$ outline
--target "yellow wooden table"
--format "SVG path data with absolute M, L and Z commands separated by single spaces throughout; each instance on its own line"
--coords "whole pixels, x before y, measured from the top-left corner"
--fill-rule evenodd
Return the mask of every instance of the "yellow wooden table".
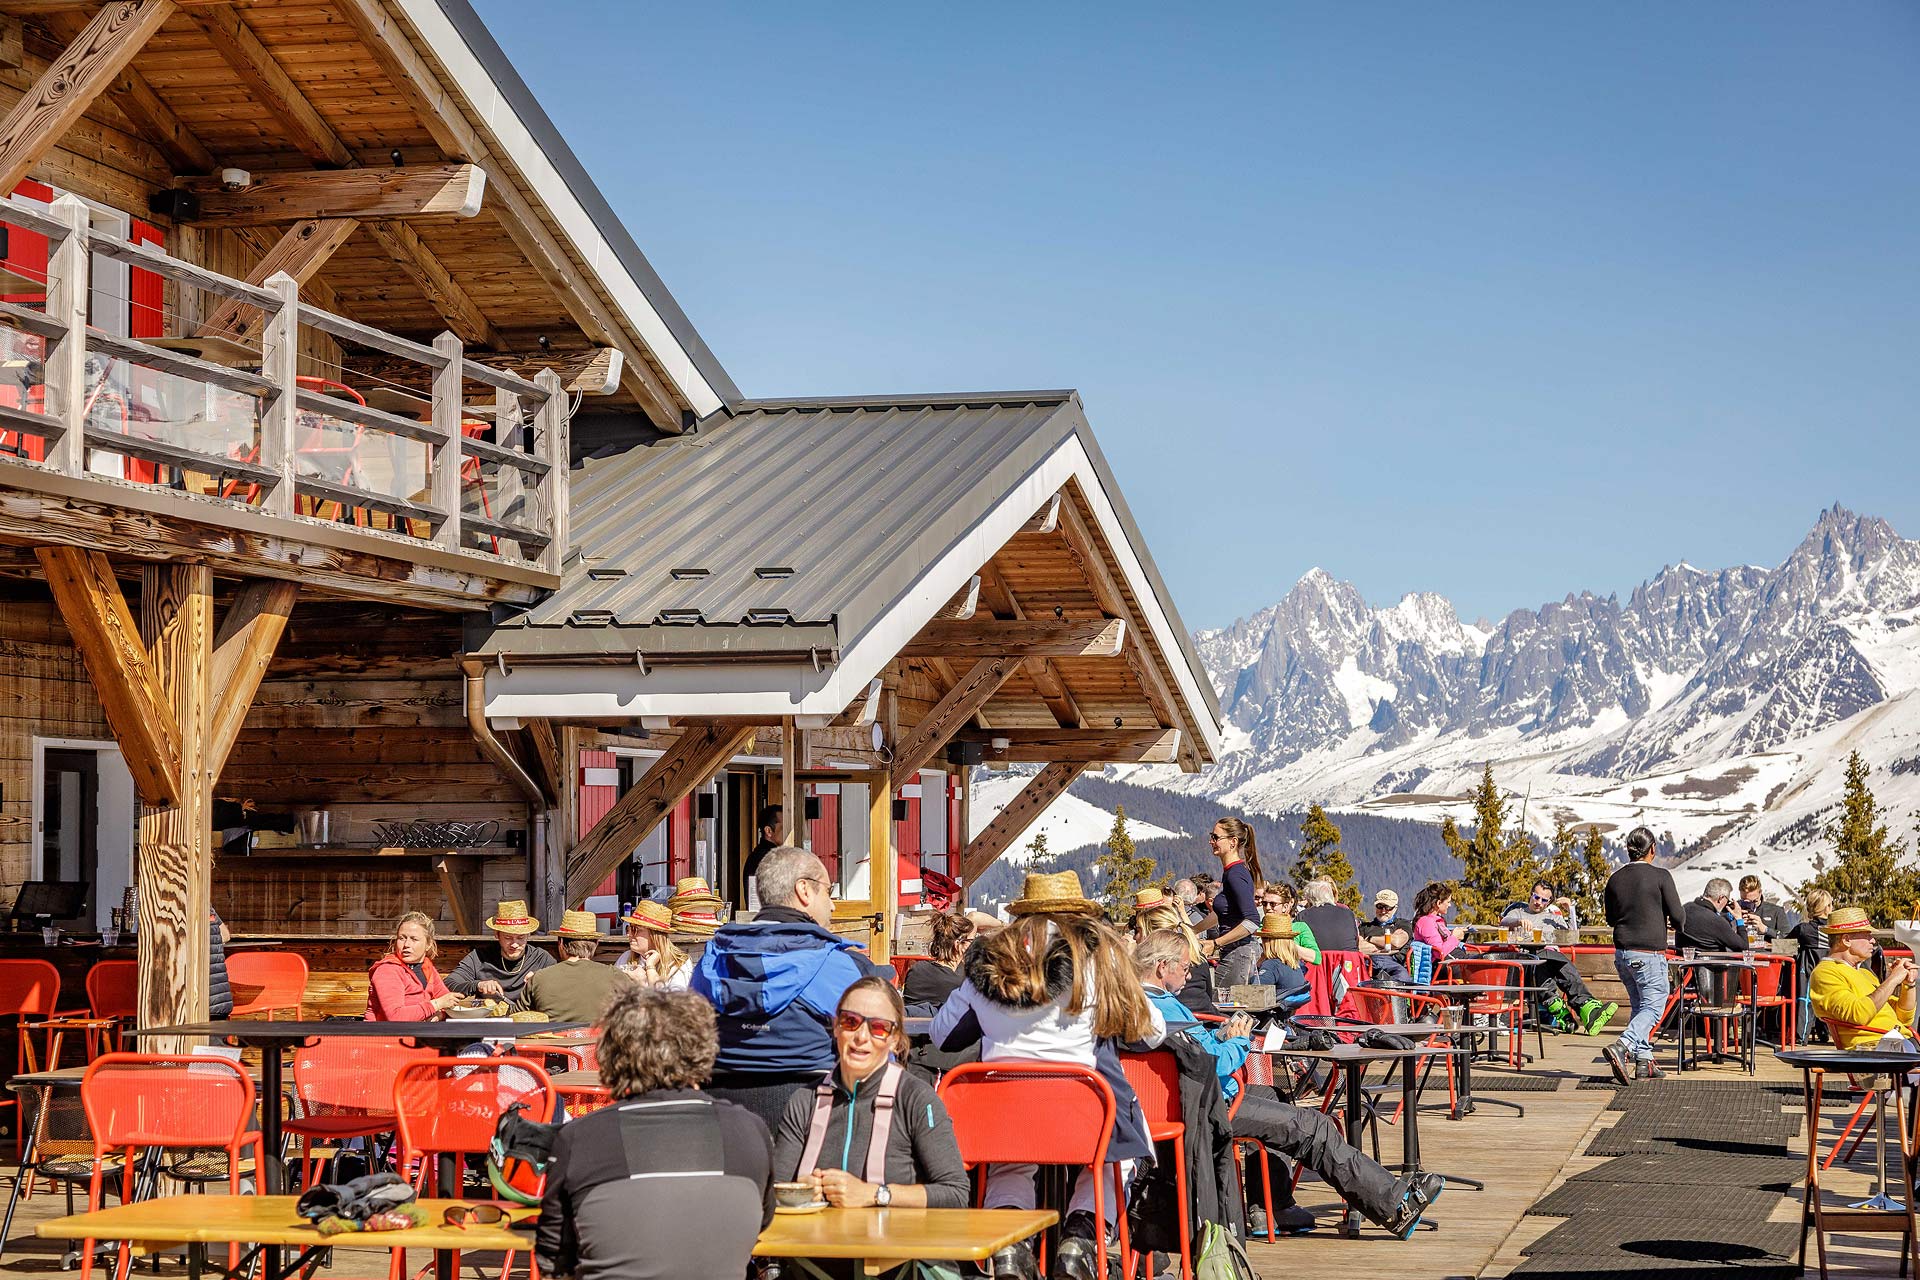
M 826 1209 L 814 1214 L 778 1215 L 761 1235 L 753 1251 L 755 1256 L 803 1259 L 850 1259 L 862 1262 L 867 1276 L 918 1262 L 985 1261 L 1001 1248 L 1032 1237 L 1058 1222 L 1058 1214 L 1050 1210 L 982 1209 L 886 1208 Z
M 416 1202 L 427 1215 L 428 1226 L 397 1231 L 348 1233 L 326 1236 L 296 1214 L 297 1196 L 209 1196 L 168 1196 L 42 1222 L 35 1231 L 42 1238 L 130 1242 L 133 1253 L 145 1255 L 188 1245 L 193 1275 L 204 1265 L 205 1246 L 237 1243 L 252 1247 L 240 1258 L 243 1273 L 254 1249 L 267 1246 L 292 1247 L 300 1252 L 282 1270 L 289 1276 L 301 1268 L 309 1251 L 335 1247 L 480 1251 L 530 1250 L 532 1237 L 501 1224 L 440 1225 L 447 1207 L 482 1202 L 424 1198 Z M 537 1209 L 508 1206 L 510 1219 L 517 1222 L 536 1215 Z

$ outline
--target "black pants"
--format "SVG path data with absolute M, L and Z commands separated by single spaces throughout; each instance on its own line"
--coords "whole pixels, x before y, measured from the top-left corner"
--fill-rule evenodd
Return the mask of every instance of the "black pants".
M 795 1092 L 812 1089 L 819 1079 L 778 1079 L 764 1083 L 752 1077 L 734 1076 L 723 1080 L 717 1077 L 706 1086 L 704 1092 L 739 1105 L 759 1116 L 767 1125 L 770 1133 L 778 1131 L 789 1100 Z
M 1344 1198 L 1350 1198 L 1369 1220 L 1384 1225 L 1398 1206 L 1395 1176 L 1342 1138 L 1333 1121 L 1322 1112 L 1263 1097 L 1249 1095 L 1241 1105 L 1231 1125 L 1233 1136 L 1259 1140 L 1271 1151 L 1296 1161 L 1320 1176 Z M 1293 1201 L 1290 1192 L 1276 1198 L 1276 1203 Z
M 1558 951 L 1545 950 L 1539 953 L 1540 962 L 1535 968 L 1532 976 L 1535 984 L 1544 987 L 1558 987 L 1576 1010 L 1594 998 L 1582 980 L 1572 958 Z

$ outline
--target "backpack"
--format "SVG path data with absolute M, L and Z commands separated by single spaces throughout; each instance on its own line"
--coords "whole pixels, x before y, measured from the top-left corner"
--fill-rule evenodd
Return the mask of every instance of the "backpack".
M 1258 1274 L 1251 1265 L 1240 1241 L 1220 1223 L 1204 1223 L 1200 1255 L 1194 1260 L 1194 1280 L 1259 1280 Z
M 540 1123 L 525 1118 L 521 1113 L 527 1110 L 526 1102 L 514 1102 L 500 1115 L 488 1150 L 487 1175 L 492 1186 L 503 1199 L 530 1206 L 539 1204 L 544 1187 L 544 1176 L 552 1158 L 553 1146 L 561 1126 L 556 1123 Z

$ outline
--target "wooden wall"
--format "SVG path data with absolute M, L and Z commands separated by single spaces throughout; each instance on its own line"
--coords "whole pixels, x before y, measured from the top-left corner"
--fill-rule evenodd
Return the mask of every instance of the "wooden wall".
M 0 601 L 0 893 L 9 904 L 18 885 L 29 876 L 33 841 L 32 744 L 35 736 L 109 741 L 112 737 L 81 661 L 50 607 Z

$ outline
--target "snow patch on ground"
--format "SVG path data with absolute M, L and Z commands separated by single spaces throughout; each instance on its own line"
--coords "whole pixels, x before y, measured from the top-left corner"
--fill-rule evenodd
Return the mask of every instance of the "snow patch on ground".
M 1113 827 L 1114 813 L 1066 792 L 1051 804 L 1004 856 L 1007 861 L 1025 863 L 1028 849 L 1036 833 L 1044 832 L 1051 851 L 1058 852 L 1104 842 Z M 1030 780 L 1028 776 L 1016 774 L 994 774 L 975 782 L 970 802 L 969 840 L 978 835 Z M 1128 817 L 1127 830 L 1135 841 L 1183 834 Z

